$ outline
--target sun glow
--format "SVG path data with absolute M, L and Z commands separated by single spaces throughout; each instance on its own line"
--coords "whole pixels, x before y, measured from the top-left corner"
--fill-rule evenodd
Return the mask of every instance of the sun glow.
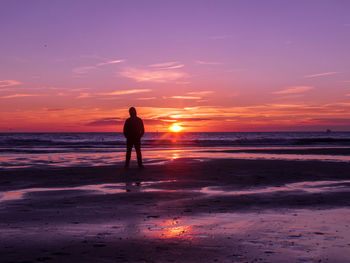
M 171 126 L 168 128 L 173 132 L 180 132 L 183 128 L 177 124 L 176 123 Z

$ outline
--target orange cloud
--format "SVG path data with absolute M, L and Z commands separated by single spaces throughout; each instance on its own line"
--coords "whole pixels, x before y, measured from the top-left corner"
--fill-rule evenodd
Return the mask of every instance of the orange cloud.
M 132 89 L 128 90 L 124 90 L 116 91 L 105 93 L 99 93 L 99 95 L 100 95 L 117 96 L 131 94 L 140 93 L 149 92 L 153 91 L 150 89 Z
M 0 88 L 12 86 L 18 85 L 23 83 L 20 82 L 15 80 L 0 80 Z
M 140 98 L 136 98 L 136 100 L 142 100 L 140 101 L 149 100 L 153 100 L 157 98 L 155 97 L 142 97 Z
M 1 96 L 0 98 L 5 99 L 17 98 L 22 97 L 28 97 L 39 96 L 43 96 L 43 94 L 10 94 L 12 95 Z
M 188 131 L 241 131 L 286 130 L 301 130 L 307 127 L 314 130 L 325 125 L 332 129 L 350 127 L 348 120 L 350 119 L 350 103 L 339 102 L 328 104 L 284 103 L 226 107 L 213 105 L 204 106 L 158 107 L 137 107 L 138 114 L 145 122 L 147 131 L 167 131 L 169 124 L 177 122 Z M 0 130 L 5 131 L 10 127 L 18 131 L 61 131 L 121 131 L 123 122 L 128 116 L 128 107 L 114 109 L 93 107 L 89 108 L 54 108 L 50 110 L 45 107 L 35 110 L 25 110 L 15 111 L 5 108 L 0 116 Z
M 177 99 L 190 100 L 201 100 L 202 98 L 202 96 L 208 95 L 214 93 L 213 91 L 194 91 L 192 92 L 187 92 L 186 95 L 176 95 L 168 97 L 162 97 L 165 98 Z
M 119 73 L 122 77 L 124 77 L 132 79 L 138 82 L 165 82 L 174 81 L 180 79 L 185 78 L 189 75 L 186 73 L 181 71 L 165 70 L 150 70 L 146 69 L 130 68 L 126 68 L 125 70 Z
M 207 95 L 212 94 L 215 92 L 213 91 L 196 91 L 192 92 L 187 92 L 187 94 L 194 95 Z
M 292 94 L 305 92 L 310 90 L 314 88 L 315 87 L 307 86 L 295 86 L 297 87 L 293 87 L 279 91 L 273 92 L 273 94 Z
M 80 93 L 80 95 L 76 97 L 78 98 L 90 98 L 98 96 L 117 96 L 133 94 L 140 93 L 149 92 L 153 91 L 150 89 L 132 89 L 128 90 L 122 90 L 109 92 L 93 94 L 91 93 Z M 110 99 L 108 98 L 103 98 L 106 99 Z
M 80 93 L 80 95 L 76 98 L 89 98 L 93 96 L 89 93 Z
M 179 99 L 192 100 L 196 100 L 201 99 L 201 97 L 191 96 L 170 96 L 172 97 L 168 97 L 174 99 Z

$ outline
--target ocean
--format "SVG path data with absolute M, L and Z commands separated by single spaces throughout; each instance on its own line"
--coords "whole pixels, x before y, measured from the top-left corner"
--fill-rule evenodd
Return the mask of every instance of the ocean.
M 184 133 L 146 133 L 142 140 L 143 156 L 145 163 L 159 163 L 173 160 L 179 158 L 196 158 L 201 160 L 216 158 L 284 159 L 313 160 L 350 161 L 349 154 L 345 151 L 333 153 L 332 151 L 315 151 L 315 149 L 333 149 L 350 148 L 350 132 L 214 132 Z M 125 139 L 122 133 L 0 133 L 0 168 L 17 168 L 33 166 L 85 166 L 118 164 L 124 161 Z

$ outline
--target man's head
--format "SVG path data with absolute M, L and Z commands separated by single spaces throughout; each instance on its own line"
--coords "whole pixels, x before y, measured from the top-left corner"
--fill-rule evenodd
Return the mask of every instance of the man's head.
M 129 113 L 131 117 L 136 117 L 137 113 L 136 114 L 136 109 L 134 107 L 130 107 L 129 109 Z

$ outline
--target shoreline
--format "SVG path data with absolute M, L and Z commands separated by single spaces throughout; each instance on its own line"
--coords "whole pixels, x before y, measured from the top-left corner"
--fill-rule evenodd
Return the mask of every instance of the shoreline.
M 183 159 L 188 158 L 206 161 L 226 159 L 236 160 L 278 160 L 301 161 L 314 161 L 335 162 L 339 163 L 344 162 L 350 163 L 350 147 L 341 147 L 209 147 L 163 148 L 150 148 L 144 147 L 142 150 L 145 164 L 149 165 L 156 164 L 163 164 L 171 162 L 177 159 Z M 0 154 L 0 169 L 16 169 L 20 168 L 29 169 L 37 167 L 45 168 L 52 167 L 78 167 L 82 166 L 89 167 L 122 164 L 125 159 L 125 149 L 118 149 L 118 151 L 90 152 L 89 151 L 77 152 L 68 152 L 24 153 Z M 134 150 L 131 157 L 134 158 Z

